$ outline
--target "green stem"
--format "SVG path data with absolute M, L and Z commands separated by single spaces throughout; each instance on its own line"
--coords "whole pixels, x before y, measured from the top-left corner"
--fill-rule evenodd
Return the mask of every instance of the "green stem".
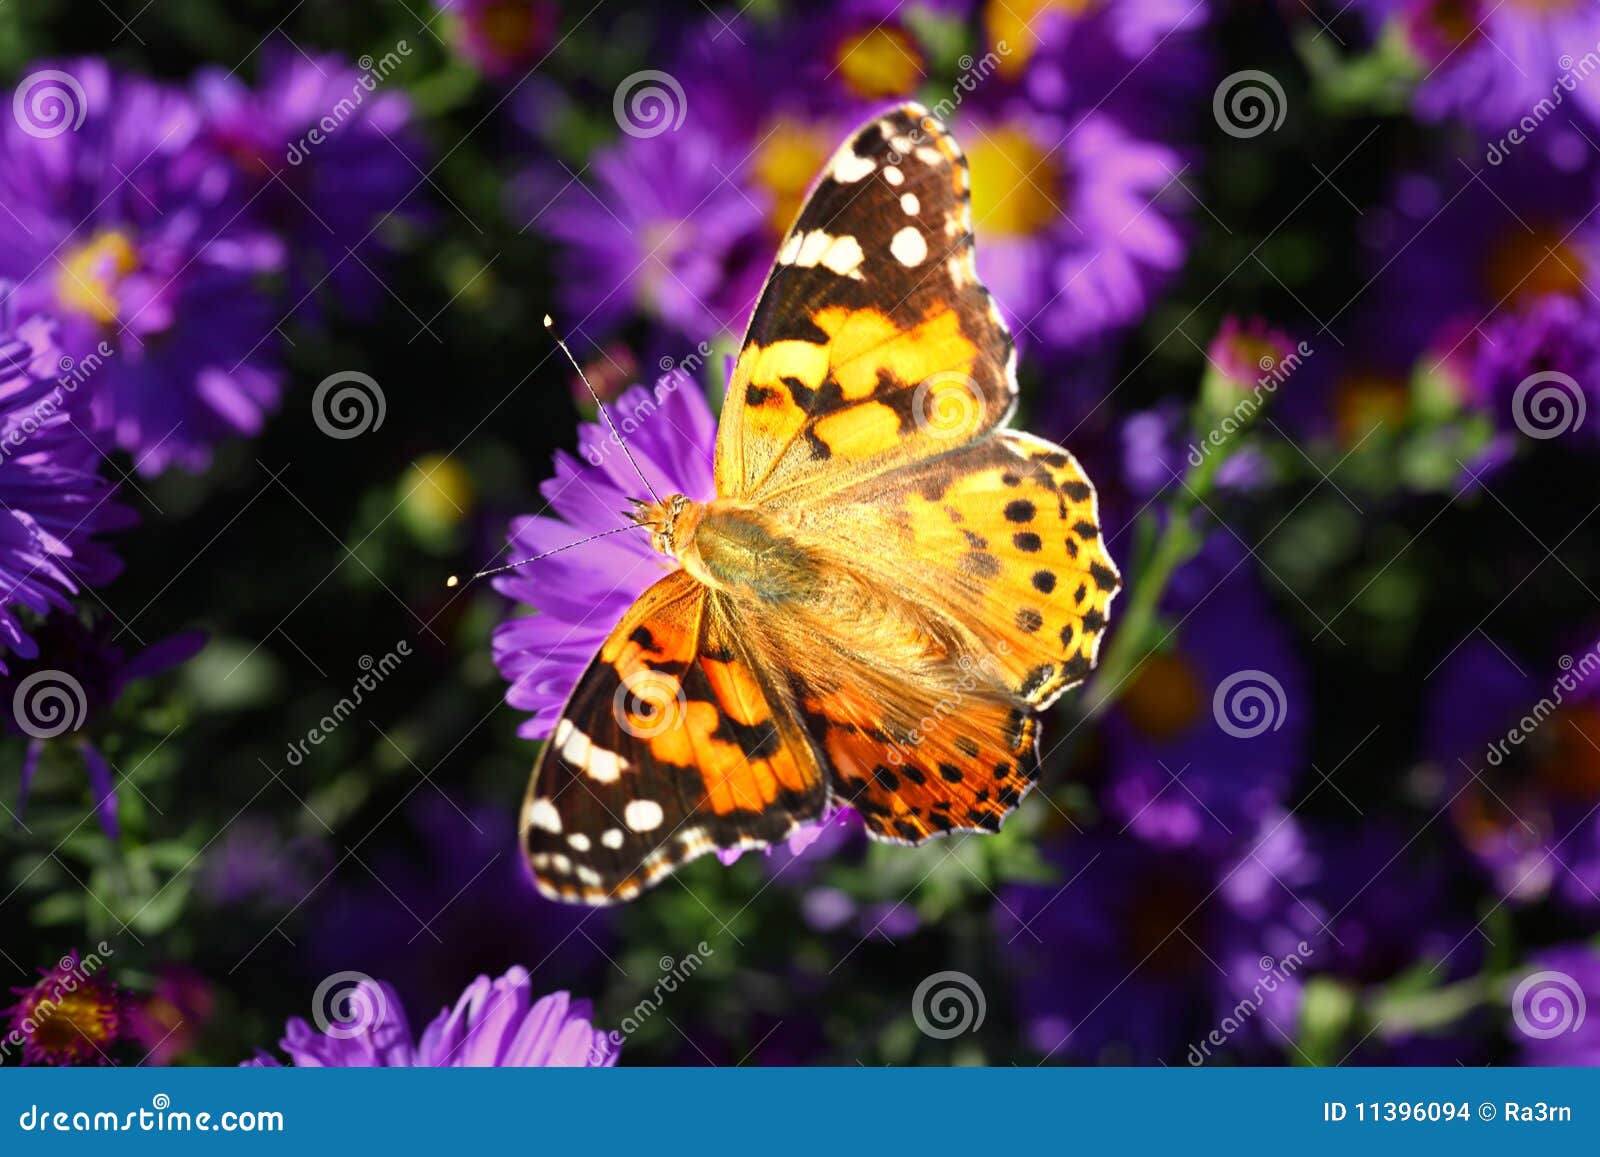
M 1229 455 L 1219 451 L 1204 457 L 1199 465 L 1192 466 L 1182 480 L 1182 489 L 1170 505 L 1167 521 L 1149 554 L 1137 567 L 1137 577 L 1130 583 L 1119 627 L 1115 628 L 1087 698 L 1089 713 L 1099 715 L 1111 707 L 1139 667 L 1160 644 L 1146 644 L 1154 631 L 1160 600 L 1177 569 L 1196 555 L 1204 539 L 1192 522 L 1202 497 L 1209 492 L 1218 470 Z

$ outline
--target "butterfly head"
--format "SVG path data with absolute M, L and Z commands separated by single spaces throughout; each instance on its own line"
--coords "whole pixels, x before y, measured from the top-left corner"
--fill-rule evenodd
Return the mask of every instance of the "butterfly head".
M 680 560 L 692 541 L 694 529 L 699 520 L 700 504 L 690 501 L 684 494 L 673 494 L 655 502 L 633 499 L 633 510 L 626 512 L 633 522 L 651 531 L 653 549 L 672 558 Z

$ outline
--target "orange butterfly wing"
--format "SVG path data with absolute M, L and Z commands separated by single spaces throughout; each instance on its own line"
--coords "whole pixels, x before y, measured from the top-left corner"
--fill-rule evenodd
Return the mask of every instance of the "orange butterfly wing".
M 522 844 L 540 890 L 551 898 L 597 905 L 631 898 L 682 864 L 715 849 L 767 846 L 792 834 L 802 822 L 822 815 L 826 791 L 815 755 L 796 720 L 787 689 L 773 685 L 746 651 L 730 608 L 681 570 L 658 580 L 624 615 L 574 689 L 534 769 L 521 818 Z

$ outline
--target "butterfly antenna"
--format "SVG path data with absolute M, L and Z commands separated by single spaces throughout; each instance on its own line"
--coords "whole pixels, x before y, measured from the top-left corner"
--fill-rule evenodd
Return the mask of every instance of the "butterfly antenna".
M 525 558 L 511 563 L 477 572 L 467 577 L 467 583 L 483 578 L 510 571 L 531 563 L 569 550 L 600 538 L 630 530 L 643 528 L 636 523 L 617 527 L 590 535 L 556 549 Z M 454 588 L 462 583 L 458 575 L 450 575 L 446 582 L 447 587 Z
M 561 336 L 555 331 L 552 316 L 545 314 L 543 324 L 576 371 L 580 380 L 590 394 L 620 447 L 653 500 L 659 504 L 661 500 L 654 490 L 638 463 L 631 453 L 607 408 L 587 378 L 582 368 Z

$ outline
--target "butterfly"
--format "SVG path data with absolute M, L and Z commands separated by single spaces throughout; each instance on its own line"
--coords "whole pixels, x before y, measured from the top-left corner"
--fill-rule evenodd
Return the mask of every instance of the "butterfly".
M 996 305 L 976 275 L 967 162 L 946 128 L 919 105 L 905 104 L 861 127 L 828 162 L 776 256 L 730 378 L 714 451 L 716 498 L 702 504 L 678 495 L 636 504 L 632 519 L 677 566 L 637 597 L 580 678 L 536 764 L 521 815 L 521 842 L 540 891 L 553 899 L 599 905 L 630 899 L 705 852 L 772 846 L 845 804 L 859 811 L 872 838 L 911 845 L 951 832 L 996 831 L 1038 779 L 1038 713 L 1092 670 L 1120 577 L 1103 541 L 1094 489 L 1074 458 L 1057 445 L 1007 426 L 1017 401 L 1015 346 Z

